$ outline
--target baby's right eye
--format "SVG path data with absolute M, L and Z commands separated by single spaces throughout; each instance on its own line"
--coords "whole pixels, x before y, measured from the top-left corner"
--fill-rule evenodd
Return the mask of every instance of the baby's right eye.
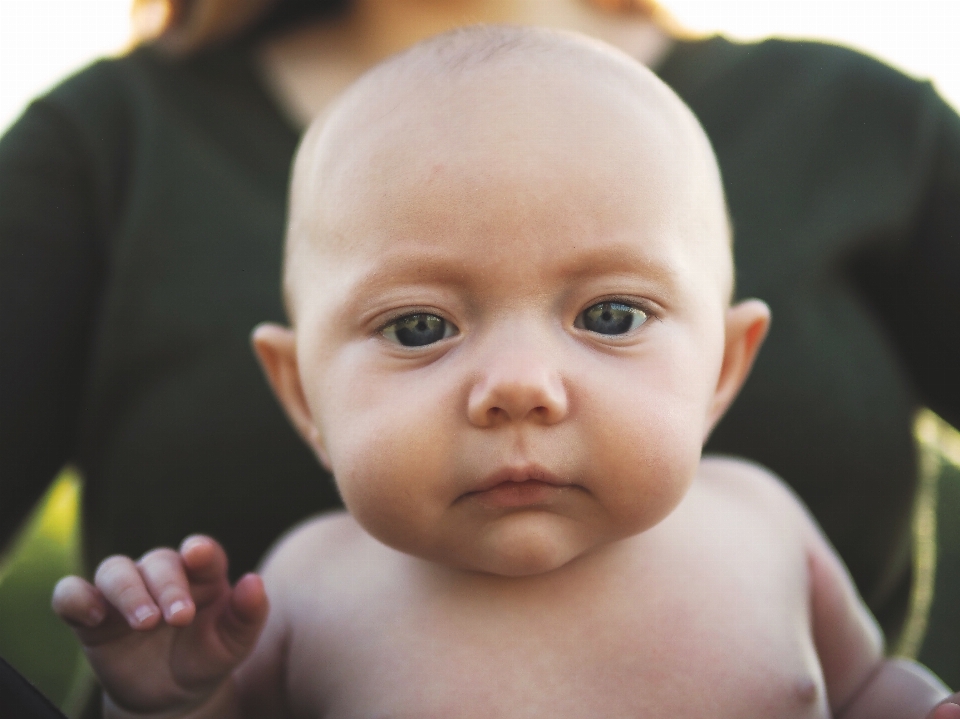
M 406 347 L 418 347 L 432 344 L 457 334 L 458 330 L 454 325 L 443 318 L 432 314 L 422 313 L 405 316 L 393 321 L 382 329 L 381 333 L 386 339 Z

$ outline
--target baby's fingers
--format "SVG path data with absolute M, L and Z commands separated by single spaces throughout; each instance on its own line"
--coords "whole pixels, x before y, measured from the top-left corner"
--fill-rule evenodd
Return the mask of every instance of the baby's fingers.
M 100 592 L 85 580 L 77 576 L 68 576 L 61 579 L 54 588 L 51 604 L 54 612 L 67 623 L 77 627 L 83 627 L 94 628 L 101 624 L 106 616 L 108 608 L 106 602 Z
M 243 659 L 254 646 L 266 620 L 269 607 L 262 579 L 254 574 L 247 574 L 240 578 L 234 588 L 229 603 L 218 621 L 218 632 L 224 645 L 237 660 Z
M 934 712 L 931 715 L 930 719 L 960 719 L 960 706 L 953 701 L 960 701 L 960 697 L 956 695 L 951 698 L 951 702 L 942 704 L 936 708 Z
M 108 602 L 119 611 L 129 626 L 135 629 L 149 629 L 155 627 L 162 615 L 159 608 L 148 590 L 143 577 L 135 564 L 129 557 L 117 555 L 104 560 L 98 568 L 95 577 L 95 584 Z
M 195 607 L 190 595 L 190 587 L 180 555 L 174 550 L 167 548 L 160 548 L 145 554 L 139 561 L 137 565 L 146 587 L 156 604 L 160 608 L 167 623 L 173 626 L 187 626 L 192 620 L 195 613 Z
M 227 574 L 228 561 L 226 554 L 221 545 L 211 538 L 203 535 L 193 535 L 184 540 L 180 548 L 180 556 L 188 578 L 193 599 L 197 606 L 201 608 L 218 600 L 230 590 Z

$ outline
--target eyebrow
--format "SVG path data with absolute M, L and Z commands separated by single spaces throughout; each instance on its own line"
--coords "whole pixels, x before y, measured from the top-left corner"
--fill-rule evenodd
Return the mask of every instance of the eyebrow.
M 364 297 L 381 292 L 387 292 L 393 289 L 412 285 L 433 286 L 465 285 L 463 261 L 457 261 L 443 253 L 423 252 L 413 257 L 399 253 L 392 257 L 389 251 L 359 271 L 355 280 L 351 284 L 344 307 L 357 307 L 365 304 Z M 384 264 L 384 255 L 388 264 Z
M 560 271 L 563 276 L 572 280 L 593 276 L 620 274 L 635 274 L 639 270 L 647 278 L 652 279 L 666 291 L 676 288 L 680 280 L 680 273 L 674 263 L 665 262 L 642 251 L 635 242 L 620 242 L 600 248 L 594 247 L 581 249 Z
M 642 251 L 635 242 L 623 242 L 601 247 L 587 247 L 572 253 L 570 258 L 557 266 L 555 274 L 564 280 L 572 282 L 589 278 L 616 275 L 642 275 L 658 293 L 671 296 L 680 283 L 680 273 L 673 262 L 665 262 Z M 424 250 L 412 256 L 398 252 L 392 259 L 389 251 L 379 258 L 374 267 L 362 272 L 352 287 L 352 294 L 361 295 L 407 284 L 464 286 L 470 283 L 462 260 L 442 251 Z
M 374 267 L 363 272 L 352 287 L 355 292 L 369 291 L 388 287 L 398 284 L 408 284 L 414 278 L 422 284 L 439 284 L 462 283 L 464 274 L 463 262 L 441 253 L 424 252 L 412 257 L 408 255 L 399 253 L 394 257 L 388 252 L 376 262 Z M 384 259 L 388 264 L 384 266 Z

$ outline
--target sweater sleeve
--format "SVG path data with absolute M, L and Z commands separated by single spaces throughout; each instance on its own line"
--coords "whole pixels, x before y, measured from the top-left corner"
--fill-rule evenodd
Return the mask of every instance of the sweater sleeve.
M 920 400 L 954 426 L 960 426 L 960 117 L 930 88 L 929 92 L 928 121 L 914 151 L 922 160 L 917 163 L 926 173 L 919 183 L 921 190 L 909 228 L 894 249 L 871 253 L 855 270 L 867 300 L 878 313 L 907 369 Z
M 97 242 L 91 196 L 93 191 L 89 170 L 78 135 L 61 110 L 42 99 L 34 103 L 0 141 L 0 385 L 0 548 L 4 547 L 58 470 L 71 458 L 77 432 L 85 365 L 103 273 L 102 244 Z

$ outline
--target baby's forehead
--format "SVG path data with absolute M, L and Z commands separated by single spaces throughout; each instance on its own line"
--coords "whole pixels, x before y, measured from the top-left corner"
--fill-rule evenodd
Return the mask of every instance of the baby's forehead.
M 524 134 L 523 141 L 533 142 L 553 126 L 575 125 L 578 119 L 595 123 L 592 129 L 609 133 L 616 122 L 629 128 L 618 140 L 623 144 L 672 142 L 674 151 L 713 164 L 712 151 L 697 121 L 678 97 L 649 70 L 617 49 L 583 36 L 534 28 L 491 26 L 463 29 L 428 40 L 374 68 L 348 89 L 325 116 L 312 123 L 300 148 L 293 177 L 295 185 L 308 185 L 336 172 L 339 163 L 356 163 L 364 148 L 375 147 L 374 151 L 401 150 L 418 139 L 430 149 L 445 139 L 461 137 L 466 130 Z M 492 142 L 486 149 L 498 150 Z
M 721 217 L 722 229 L 708 232 L 727 244 L 726 218 L 718 171 L 707 139 L 687 107 L 647 69 L 612 48 L 586 39 L 548 31 L 514 28 L 484 28 L 462 31 L 427 42 L 373 70 L 350 89 L 325 119 L 312 126 L 300 149 L 295 166 L 288 237 L 288 269 L 299 244 L 326 247 L 349 236 L 335 221 L 347 207 L 353 213 L 365 213 L 418 172 L 420 177 L 446 165 L 459 165 L 461 171 L 476 173 L 479 186 L 498 172 L 505 183 L 511 173 L 523 172 L 527 185 L 553 180 L 546 173 L 558 170 L 552 156 L 564 155 L 564 174 L 608 172 L 606 197 L 598 194 L 596 205 L 610 201 L 645 185 L 644 171 L 658 175 L 655 186 L 679 203 L 683 197 L 709 207 L 708 216 Z

